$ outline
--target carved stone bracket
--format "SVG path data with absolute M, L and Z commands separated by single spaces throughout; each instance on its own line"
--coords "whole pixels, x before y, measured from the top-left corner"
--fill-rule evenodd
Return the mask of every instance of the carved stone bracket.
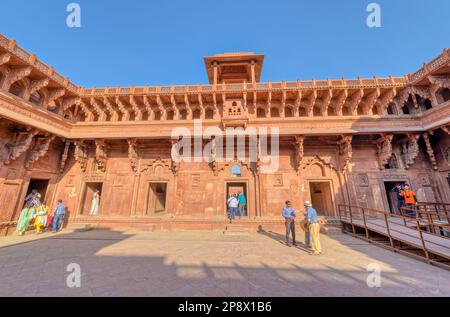
M 25 164 L 25 168 L 29 169 L 30 168 L 44 156 L 45 156 L 49 149 L 51 143 L 55 138 L 55 136 L 48 136 L 50 137 L 41 138 L 37 138 L 34 145 L 32 149 L 28 151 L 27 160 L 26 158 Z
M 342 136 L 342 140 L 338 142 L 338 146 L 339 154 L 341 164 L 341 169 L 342 171 L 346 169 L 349 165 L 352 159 L 353 153 L 352 142 L 353 136 L 349 135 L 347 136 Z
M 181 157 L 179 152 L 180 146 L 180 144 L 178 140 L 173 140 L 172 138 L 171 142 L 172 146 L 171 153 L 171 170 L 174 175 L 177 176 L 179 172 L 180 166 Z
M 88 153 L 88 149 L 86 145 L 83 140 L 77 140 L 79 141 L 75 141 L 75 149 L 74 156 L 75 154 L 75 159 L 80 165 L 82 172 L 85 173 L 87 168 Z
M 11 58 L 11 54 L 7 53 L 2 53 L 4 54 L 0 54 L 0 66 L 5 64 L 9 62 Z
M 95 142 L 96 146 L 95 155 L 95 159 L 96 169 L 101 172 L 106 172 L 106 168 L 107 160 L 108 160 L 106 142 L 103 140 L 96 140 Z
M 295 164 L 295 168 L 298 174 L 299 171 L 300 173 L 302 161 L 304 156 L 304 137 L 300 136 L 295 136 L 294 142 L 292 143 L 294 146 Z
M 71 143 L 71 141 L 65 141 L 65 145 L 64 150 L 61 157 L 60 164 L 59 172 L 61 175 L 64 171 L 66 163 L 68 158 L 69 150 Z
M 426 145 L 428 156 L 429 156 L 431 165 L 434 170 L 438 170 L 438 166 L 436 158 L 429 138 L 429 134 L 427 133 L 425 133 L 422 135 Z
M 380 169 L 384 170 L 389 161 L 392 156 L 393 152 L 392 151 L 392 143 L 393 137 L 392 133 L 387 135 L 381 135 L 383 136 L 374 143 L 377 145 L 377 153 L 379 161 Z
M 429 80 L 431 83 L 436 85 L 440 87 L 441 88 L 450 88 L 450 77 L 448 76 L 429 76 Z
M 408 169 L 413 165 L 419 153 L 418 138 L 419 140 L 420 135 L 415 135 L 410 134 L 408 137 L 407 141 L 402 144 L 402 155 L 403 161 L 405 165 L 405 168 Z
M 135 174 L 138 174 L 139 172 L 139 157 L 140 159 L 139 151 L 136 139 L 130 139 L 128 140 L 127 141 L 129 146 L 128 151 L 128 156 L 130 160 L 131 166 L 132 169 Z
M 6 159 L 3 165 L 10 165 L 13 161 L 17 160 L 20 156 L 28 150 L 32 144 L 33 138 L 40 132 L 37 130 L 33 130 L 17 134 L 13 143 L 9 143 L 5 145 L 6 155 Z
M 9 69 L 7 77 L 4 81 L 4 82 L 1 88 L 7 91 L 8 91 L 13 84 L 22 79 L 30 75 L 32 71 L 31 67 L 28 66 L 26 67 L 14 69 Z M 8 67 L 4 65 L 3 67 Z

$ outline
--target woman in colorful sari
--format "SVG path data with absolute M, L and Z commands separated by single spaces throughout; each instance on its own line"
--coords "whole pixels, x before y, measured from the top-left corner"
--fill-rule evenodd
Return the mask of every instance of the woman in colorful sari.
M 35 225 L 36 231 L 38 234 L 42 233 L 42 227 L 45 227 L 47 223 L 47 217 L 49 214 L 49 210 L 50 210 L 47 206 L 43 205 L 42 205 L 38 207 L 36 213 Z
M 91 205 L 90 215 L 92 216 L 96 216 L 98 215 L 99 205 L 100 199 L 99 190 L 96 190 L 93 195 L 93 197 Z
M 34 208 L 29 202 L 21 212 L 18 222 L 16 231 L 21 235 L 23 236 L 27 230 L 36 210 Z

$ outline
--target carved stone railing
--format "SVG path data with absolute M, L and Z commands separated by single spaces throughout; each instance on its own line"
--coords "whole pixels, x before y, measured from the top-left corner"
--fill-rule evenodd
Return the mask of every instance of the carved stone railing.
M 9 52 L 13 54 L 30 66 L 34 67 L 35 69 L 40 71 L 43 75 L 47 76 L 70 91 L 76 94 L 79 94 L 81 88 L 70 82 L 68 78 L 63 76 L 54 70 L 54 69 L 36 58 L 36 55 L 30 53 L 21 47 L 17 45 L 15 41 L 11 40 L 4 36 L 5 35 L 0 34 L 0 46 Z
M 423 67 L 414 73 L 408 76 L 408 82 L 412 84 L 416 83 L 425 77 L 432 72 L 438 69 L 448 63 L 450 63 L 450 49 L 446 48 L 441 55 L 440 55 L 428 63 L 425 63 Z
M 407 82 L 407 77 L 389 77 L 387 78 L 357 79 L 321 80 L 286 82 L 272 82 L 251 84 L 246 83 L 208 85 L 165 86 L 147 87 L 129 87 L 101 88 L 81 89 L 81 94 L 85 97 L 111 95 L 120 95 L 177 94 L 202 93 L 210 93 L 214 92 L 218 93 L 227 92 L 265 91 L 288 90 L 296 91 L 301 90 L 343 89 L 378 88 L 401 88 L 406 86 Z

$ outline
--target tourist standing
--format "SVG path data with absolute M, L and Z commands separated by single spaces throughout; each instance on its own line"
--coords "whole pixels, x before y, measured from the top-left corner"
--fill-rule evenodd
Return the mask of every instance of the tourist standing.
M 402 193 L 404 184 L 402 184 L 395 187 L 390 191 L 397 194 L 397 208 L 399 213 L 402 214 L 402 208 L 405 207 L 405 202 L 403 196 L 401 196 L 401 191 Z
M 96 216 L 98 215 L 100 199 L 100 194 L 99 190 L 95 190 L 94 194 L 93 195 L 91 206 L 90 215 L 92 216 Z
M 313 208 L 312 207 L 312 203 L 309 201 L 305 201 L 304 206 L 305 204 L 306 210 L 306 217 L 309 224 L 309 228 L 311 243 L 312 254 L 315 255 L 319 255 L 323 252 L 322 251 L 320 240 L 320 224 L 319 226 L 317 211 Z
M 34 216 L 35 212 L 35 209 L 31 203 L 29 202 L 21 212 L 18 222 L 16 230 L 18 234 L 23 236 L 27 230 L 31 221 Z
M 285 219 L 286 237 L 286 244 L 288 247 L 292 247 L 289 241 L 291 234 L 292 236 L 292 243 L 295 247 L 296 246 L 295 231 L 295 223 L 296 213 L 294 209 L 292 208 L 292 204 L 290 201 L 286 201 L 285 206 L 282 210 L 282 215 Z
M 246 198 L 244 194 L 240 192 L 237 197 L 239 202 L 239 218 L 246 216 L 246 205 L 247 203 Z
M 237 215 L 239 211 L 238 205 L 239 207 L 239 201 L 236 197 L 235 195 L 230 195 L 230 196 L 227 201 L 228 213 L 228 217 L 230 221 L 230 225 Z
M 36 216 L 34 224 L 35 226 L 36 232 L 37 234 L 41 234 L 42 233 L 42 229 L 44 226 L 44 229 L 47 222 L 47 217 L 49 214 L 49 208 L 47 207 L 48 206 L 42 205 L 38 207 L 36 211 Z
M 53 221 L 52 228 L 52 232 L 55 233 L 61 230 L 63 219 L 64 221 L 65 213 L 65 207 L 62 201 L 63 200 L 59 200 L 57 206 L 55 207 Z
M 416 216 L 415 208 L 416 206 L 416 195 L 414 191 L 412 190 L 408 184 L 405 184 L 402 191 L 401 190 L 400 196 L 403 197 L 404 201 L 405 208 L 407 208 L 405 215 L 408 216 L 415 218 Z

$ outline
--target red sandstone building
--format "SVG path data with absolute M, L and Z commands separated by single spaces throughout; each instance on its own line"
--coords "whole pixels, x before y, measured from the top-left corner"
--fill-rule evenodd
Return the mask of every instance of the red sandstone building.
M 260 82 L 264 56 L 250 53 L 228 53 L 204 58 L 210 85 L 153 87 L 83 88 L 77 86 L 10 40 L 0 34 L 0 222 L 13 224 L 18 217 L 26 195 L 33 189 L 39 190 L 46 204 L 53 207 L 58 199 L 64 199 L 72 223 L 94 223 L 99 225 L 156 226 L 164 229 L 187 228 L 222 228 L 226 215 L 225 197 L 231 192 L 244 191 L 248 198 L 248 217 L 242 221 L 253 226 L 274 224 L 285 201 L 289 199 L 299 208 L 305 200 L 310 200 L 323 216 L 337 216 L 337 204 L 349 204 L 396 212 L 396 197 L 389 191 L 398 183 L 409 182 L 416 191 L 419 200 L 426 202 L 450 202 L 450 50 L 446 48 L 443 53 L 414 73 L 403 77 L 346 79 L 267 83 Z M 194 130 L 194 120 L 202 120 L 203 127 L 240 127 L 244 128 L 279 127 L 280 169 L 270 174 L 261 173 L 259 163 L 231 162 L 209 162 L 177 163 L 171 155 L 173 129 L 181 126 Z M 94 218 L 89 216 L 90 203 L 95 189 L 101 192 L 100 215 Z

